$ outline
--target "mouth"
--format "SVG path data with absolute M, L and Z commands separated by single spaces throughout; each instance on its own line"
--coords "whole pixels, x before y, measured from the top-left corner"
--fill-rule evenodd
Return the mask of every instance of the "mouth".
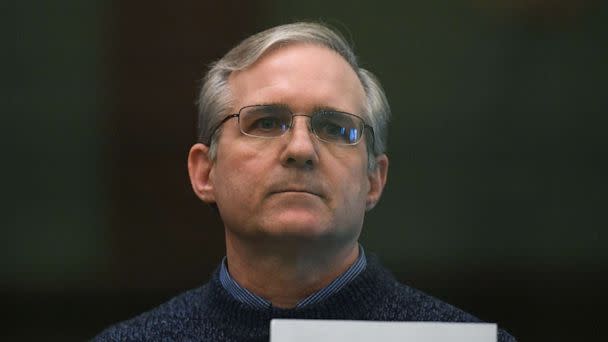
M 271 192 L 270 195 L 279 194 L 291 194 L 289 193 L 296 194 L 304 194 L 313 195 L 319 197 L 323 197 L 319 193 L 306 189 L 282 189 L 280 190 Z

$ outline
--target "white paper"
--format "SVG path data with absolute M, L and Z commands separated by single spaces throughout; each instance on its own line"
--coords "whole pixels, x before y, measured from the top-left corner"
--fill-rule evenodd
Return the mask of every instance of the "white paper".
M 356 342 L 398 342 L 497 342 L 497 324 L 485 323 L 456 323 L 434 322 L 390 322 L 368 321 L 326 320 L 272 319 L 270 326 L 270 342 L 337 342 L 341 341 Z

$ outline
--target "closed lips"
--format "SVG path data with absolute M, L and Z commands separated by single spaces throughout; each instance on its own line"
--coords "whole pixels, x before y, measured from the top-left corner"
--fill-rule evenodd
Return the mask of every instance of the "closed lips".
M 319 193 L 311 190 L 305 189 L 299 189 L 285 188 L 287 189 L 283 189 L 272 191 L 271 190 L 271 194 L 284 193 L 292 192 L 295 193 L 306 193 L 321 197 L 322 197 Z

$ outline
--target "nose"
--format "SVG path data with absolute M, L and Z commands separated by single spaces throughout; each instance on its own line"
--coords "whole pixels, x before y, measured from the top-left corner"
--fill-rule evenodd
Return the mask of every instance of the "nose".
M 287 167 L 308 168 L 314 168 L 318 163 L 318 143 L 311 130 L 309 122 L 310 117 L 301 115 L 294 115 L 292 125 L 289 132 L 282 137 L 287 140 L 286 144 L 282 152 L 281 160 L 283 165 Z

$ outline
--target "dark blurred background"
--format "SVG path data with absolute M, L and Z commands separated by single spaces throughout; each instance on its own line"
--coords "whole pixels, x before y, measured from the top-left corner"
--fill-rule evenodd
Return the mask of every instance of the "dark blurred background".
M 3 315 L 2 340 L 86 340 L 111 323 L 127 319 L 207 280 L 224 253 L 222 223 L 192 193 L 187 176 L 186 155 L 195 138 L 195 96 L 206 67 L 242 39 L 259 30 L 295 20 L 321 20 L 341 30 L 354 44 L 362 65 L 375 73 L 383 83 L 393 110 L 389 141 L 390 170 L 388 186 L 380 205 L 368 215 L 362 239 L 368 253 L 376 253 L 401 280 L 505 328 L 522 341 L 567 341 L 598 340 L 604 329 L 608 265 L 606 203 L 606 114 L 608 107 L 608 9 L 606 2 L 575 0 L 329 1 L 311 0 L 201 1 L 21 0 L 0 3 L 2 47 L 0 51 L 2 172 L 0 293 Z

